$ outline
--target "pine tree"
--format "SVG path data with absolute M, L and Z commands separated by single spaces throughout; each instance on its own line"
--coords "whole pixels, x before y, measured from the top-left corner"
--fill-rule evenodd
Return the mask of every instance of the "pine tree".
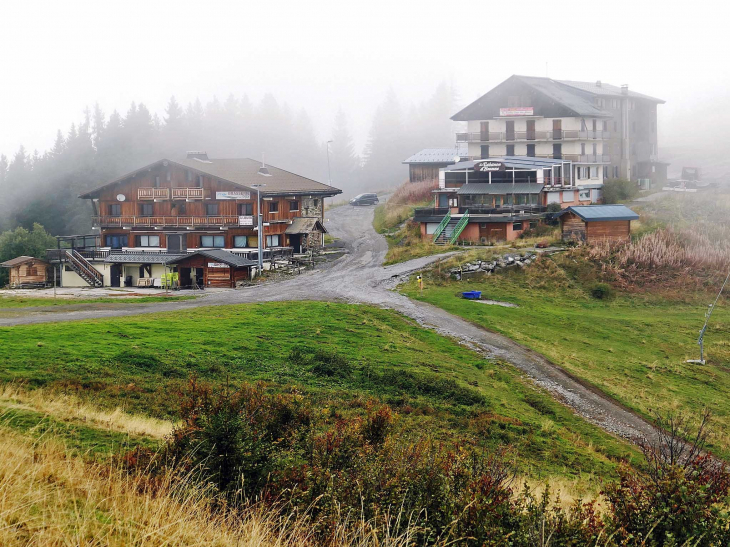
M 8 161 L 6 156 L 0 154 L 0 187 L 4 186 L 6 182 L 7 178 L 8 165 Z
M 95 148 L 98 148 L 103 137 L 105 126 L 105 116 L 98 103 L 95 103 L 94 108 L 92 126 L 92 132 L 93 144 Z
M 347 118 L 341 107 L 335 117 L 332 135 L 332 142 L 330 148 L 330 157 L 332 177 L 332 184 L 336 187 L 345 190 L 356 189 L 359 176 L 360 160 L 355 151 L 354 143 L 349 130 Z
M 407 171 L 402 164 L 411 147 L 403 130 L 403 120 L 401 106 L 394 91 L 390 88 L 385 100 L 375 111 L 369 136 L 365 151 L 364 179 L 363 183 L 369 187 L 376 188 L 391 187 L 399 185 L 407 178 Z
M 184 114 L 185 113 L 172 95 L 165 110 L 166 114 L 164 121 L 167 127 L 176 129 L 182 126 Z

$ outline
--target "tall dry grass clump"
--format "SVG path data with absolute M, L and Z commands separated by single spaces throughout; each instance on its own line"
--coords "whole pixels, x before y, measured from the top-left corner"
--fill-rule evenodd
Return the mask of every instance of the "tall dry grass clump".
M 258 507 L 233 511 L 224 511 L 211 488 L 192 476 L 183 477 L 171 472 L 151 480 L 143 475 L 131 475 L 118 468 L 89 463 L 79 458 L 70 457 L 62 445 L 49 439 L 35 443 L 0 428 L 0 543 L 3 547 L 26 546 L 163 547 L 188 545 L 226 547 L 289 547 L 315 545 L 307 519 L 296 519 Z M 390 537 L 374 537 L 372 525 L 355 519 L 338 527 L 335 533 L 338 545 L 357 547 L 383 546 L 404 547 L 413 541 L 408 533 Z
M 407 182 L 398 187 L 389 200 L 392 204 L 416 204 L 433 199 L 432 191 L 438 187 L 438 181 L 433 181 L 427 180 L 415 183 Z
M 689 279 L 705 279 L 713 282 L 725 277 L 730 266 L 730 227 L 716 224 L 700 223 L 683 229 L 663 228 L 648 234 L 630 243 L 613 243 L 607 242 L 593 246 L 588 252 L 591 258 L 602 263 L 603 269 L 617 278 L 622 284 L 646 284 L 654 282 L 685 282 Z

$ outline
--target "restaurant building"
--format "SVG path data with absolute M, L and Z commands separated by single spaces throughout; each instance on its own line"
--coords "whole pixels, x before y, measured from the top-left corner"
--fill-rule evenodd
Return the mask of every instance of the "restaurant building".
M 77 245 L 78 239 L 66 238 L 71 242 L 48 254 L 53 262 L 61 265 L 61 285 L 66 286 L 144 286 L 178 268 L 195 269 L 189 275 L 179 276 L 181 285 L 201 280 L 204 286 L 231 285 L 249 277 L 257 259 L 260 238 L 265 261 L 276 256 L 302 252 L 322 246 L 324 235 L 324 199 L 340 194 L 341 190 L 299 175 L 250 159 L 212 159 L 204 152 L 190 152 L 181 160 L 162 159 L 124 175 L 79 197 L 89 200 L 93 209 L 93 226 L 100 231 L 92 244 Z M 223 270 L 228 266 L 228 278 L 222 281 L 220 273 L 211 270 Z M 263 233 L 258 234 L 257 217 L 262 214 Z M 204 255 L 186 256 L 203 252 L 216 253 L 215 257 Z M 256 192 L 260 193 L 260 211 Z

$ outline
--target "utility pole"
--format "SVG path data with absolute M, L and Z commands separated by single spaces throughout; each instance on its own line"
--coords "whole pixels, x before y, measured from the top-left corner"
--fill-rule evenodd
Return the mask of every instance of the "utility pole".
M 328 140 L 326 144 L 327 152 L 327 156 L 328 176 L 328 185 L 332 185 L 331 177 L 330 162 L 329 145 L 334 141 L 332 140 Z
M 254 184 L 250 186 L 257 188 L 257 215 L 258 219 L 257 223 L 258 229 L 258 275 L 262 275 L 263 269 L 263 217 L 261 209 L 260 192 L 260 188 L 266 185 L 262 183 L 260 184 Z M 262 152 L 262 165 L 257 174 L 266 177 L 270 177 L 271 175 L 265 165 L 265 157 Z

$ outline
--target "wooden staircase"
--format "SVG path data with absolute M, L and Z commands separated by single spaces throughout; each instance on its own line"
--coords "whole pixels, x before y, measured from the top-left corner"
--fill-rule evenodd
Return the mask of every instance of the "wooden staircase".
M 71 250 L 66 250 L 66 258 L 68 263 L 74 271 L 92 287 L 103 287 L 103 276 L 90 262 L 74 249 Z

